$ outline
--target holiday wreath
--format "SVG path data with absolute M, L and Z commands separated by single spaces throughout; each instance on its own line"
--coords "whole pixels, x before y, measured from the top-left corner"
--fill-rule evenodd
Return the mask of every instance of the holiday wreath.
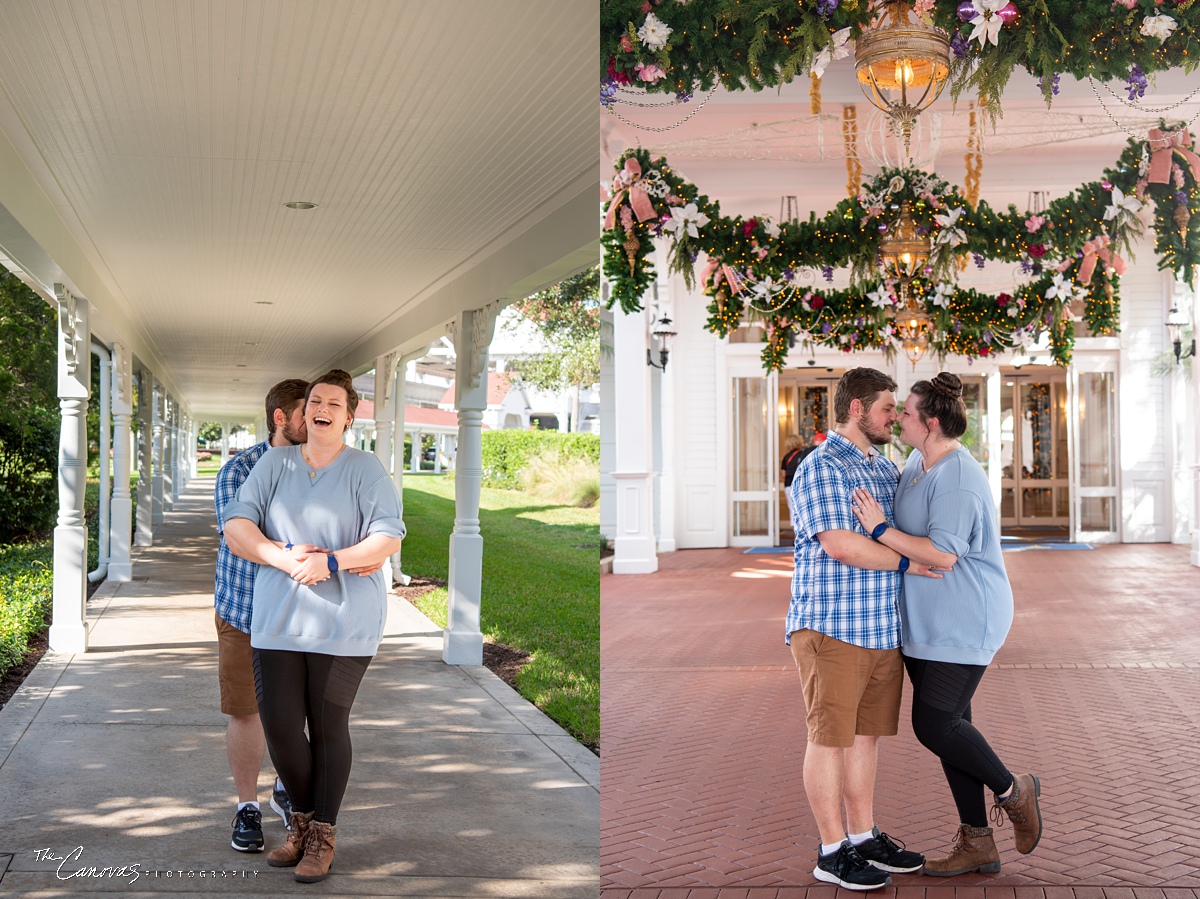
M 718 204 L 640 147 L 619 157 L 603 233 L 604 271 L 611 287 L 610 302 L 634 312 L 655 277 L 649 254 L 655 237 L 668 240 L 671 267 L 694 286 L 694 264 L 701 252 L 709 258 L 699 283 L 711 299 L 707 328 L 723 337 L 747 318 L 764 324 L 763 364 L 768 371 L 781 369 L 792 342 L 838 347 L 847 352 L 872 348 L 893 352 L 899 342 L 893 320 L 900 297 L 896 280 L 880 276 L 879 247 L 905 203 L 932 249 L 926 266 L 905 287 L 932 320 L 932 350 L 975 358 L 1030 344 L 1048 334 L 1054 358 L 1061 364 L 1069 362 L 1077 315 L 1092 335 L 1113 333 L 1118 325 L 1118 282 L 1134 239 L 1144 232 L 1143 218 L 1152 218 L 1158 264 L 1191 284 L 1200 253 L 1200 163 L 1187 130 L 1152 129 L 1148 140 L 1132 140 L 1102 180 L 1085 183 L 1041 212 L 995 211 L 985 201 L 972 208 L 956 188 L 933 175 L 913 169 L 886 169 L 865 185 L 860 196 L 844 200 L 819 220 L 774 222 L 767 218 L 722 217 Z M 958 266 L 970 259 L 1018 262 L 1032 279 L 1009 293 L 990 295 L 959 287 L 950 280 Z M 819 271 L 829 280 L 836 267 L 852 270 L 849 290 L 819 290 L 804 275 Z

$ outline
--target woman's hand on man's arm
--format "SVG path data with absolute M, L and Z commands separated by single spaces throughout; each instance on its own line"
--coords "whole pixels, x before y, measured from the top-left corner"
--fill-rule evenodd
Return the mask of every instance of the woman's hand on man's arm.
M 957 555 L 939 550 L 928 537 L 908 534 L 888 525 L 877 538 L 878 542 L 910 558 L 913 563 L 921 562 L 935 571 L 949 571 L 957 561 Z M 852 497 L 852 508 L 861 525 L 871 535 L 879 525 L 887 525 L 882 508 L 872 495 L 862 488 L 855 488 Z

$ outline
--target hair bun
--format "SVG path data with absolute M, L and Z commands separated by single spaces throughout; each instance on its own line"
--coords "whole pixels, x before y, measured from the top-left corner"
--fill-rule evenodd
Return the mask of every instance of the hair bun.
M 954 374 L 947 372 L 941 372 L 933 379 L 931 383 L 934 389 L 939 393 L 952 399 L 959 399 L 962 397 L 963 389 L 961 380 Z

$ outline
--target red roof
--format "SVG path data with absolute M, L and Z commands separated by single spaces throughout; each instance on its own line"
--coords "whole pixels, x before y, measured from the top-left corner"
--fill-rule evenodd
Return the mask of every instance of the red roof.
M 488 390 L 487 405 L 492 406 L 497 406 L 501 404 L 512 387 L 512 377 L 506 373 L 489 372 L 488 381 Z M 455 399 L 453 382 L 444 395 L 441 401 L 442 405 L 453 405 Z
M 405 405 L 404 415 L 406 424 L 458 427 L 458 422 L 457 412 L 435 408 L 411 406 Z M 369 400 L 361 400 L 356 410 L 356 419 L 361 421 L 374 420 L 374 403 Z M 482 426 L 487 429 L 486 425 Z

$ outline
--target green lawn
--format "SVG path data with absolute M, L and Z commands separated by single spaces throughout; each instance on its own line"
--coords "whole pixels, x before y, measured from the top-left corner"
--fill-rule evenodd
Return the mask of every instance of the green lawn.
M 599 747 L 599 510 L 545 505 L 518 491 L 482 489 L 480 523 L 484 544 L 481 630 L 499 643 L 526 651 L 533 657 L 517 678 L 518 691 L 589 747 Z M 404 517 L 409 530 L 402 547 L 403 573 L 442 579 L 448 576 L 448 546 L 454 518 L 454 482 L 445 476 L 407 474 L 404 479 Z M 419 608 L 440 626 L 445 626 L 447 592 L 443 587 L 416 600 Z

